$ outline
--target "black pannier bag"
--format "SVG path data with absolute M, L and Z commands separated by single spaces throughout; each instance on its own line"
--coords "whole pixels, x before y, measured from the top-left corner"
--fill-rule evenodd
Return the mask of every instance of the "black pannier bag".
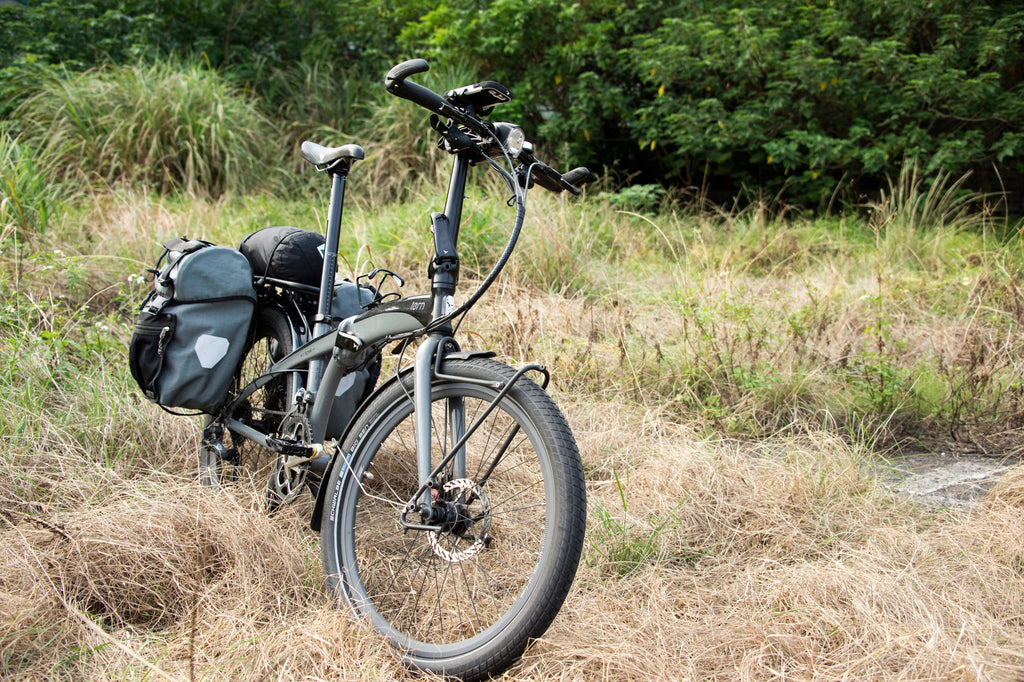
M 265 277 L 319 287 L 323 265 L 325 238 L 319 233 L 295 227 L 280 226 L 264 228 L 245 237 L 239 245 L 239 250 L 248 260 L 256 277 Z
M 241 359 L 252 320 L 256 298 L 252 283 L 252 271 L 247 259 L 234 249 L 193 240 L 175 239 L 167 243 L 157 266 L 153 292 L 144 301 L 129 348 L 129 364 L 132 375 L 148 399 L 167 408 L 179 407 L 213 413 L 222 405 L 230 389 L 233 375 Z

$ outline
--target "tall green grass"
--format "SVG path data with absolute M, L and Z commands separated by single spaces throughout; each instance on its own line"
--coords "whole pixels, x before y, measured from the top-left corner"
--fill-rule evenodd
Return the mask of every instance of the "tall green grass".
M 105 68 L 81 73 L 62 73 L 43 78 L 34 94 L 26 98 L 15 112 L 18 127 L 40 147 L 40 153 L 53 160 L 62 179 L 82 177 L 91 184 L 141 183 L 162 192 L 174 191 L 219 196 L 227 192 L 242 192 L 262 186 L 274 171 L 278 144 L 269 121 L 262 115 L 253 100 L 234 88 L 221 75 L 197 65 L 160 64 Z
M 414 196 L 421 177 L 439 178 L 444 157 L 436 148 L 436 135 L 426 124 L 429 116 L 422 108 L 384 93 L 380 80 L 327 64 L 307 65 L 291 70 L 274 72 L 262 79 L 269 91 L 257 95 L 235 86 L 233 80 L 198 63 L 164 63 L 98 69 L 82 73 L 55 71 L 38 73 L 31 87 L 26 84 L 12 122 L 7 123 L 8 136 L 35 150 L 36 163 L 46 166 L 58 180 L 96 187 L 123 183 L 151 188 L 160 193 L 220 197 L 227 193 L 269 192 L 294 197 L 318 191 L 320 180 L 298 154 L 301 141 L 308 138 L 330 147 L 355 142 L 366 148 L 367 158 L 361 165 L 364 195 L 373 203 Z M 454 65 L 421 76 L 420 82 L 441 91 L 473 80 L 469 67 Z M 273 112 L 265 109 L 269 100 L 278 103 Z
M 17 230 L 23 239 L 32 234 L 44 233 L 53 216 L 58 211 L 62 201 L 71 198 L 65 194 L 75 191 L 51 180 L 53 170 L 47 157 L 40 158 L 34 145 L 6 130 L 0 130 L 0 224 Z
M 711 432 L 759 436 L 823 426 L 881 446 L 939 439 L 967 440 L 974 448 L 1006 449 L 1024 428 L 1022 304 L 1024 300 L 1019 233 L 1002 242 L 995 239 L 991 216 L 983 211 L 967 212 L 958 198 L 941 211 L 911 192 L 886 198 L 881 208 L 900 221 L 913 221 L 913 229 L 893 229 L 880 236 L 877 224 L 856 217 L 782 218 L 758 209 L 708 214 L 684 210 L 642 215 L 599 200 L 577 205 L 538 198 L 512 275 L 520 285 L 540 289 L 553 305 L 538 314 L 535 303 L 512 308 L 490 342 L 510 337 L 514 358 L 531 352 L 552 358 L 557 384 L 567 390 L 620 396 L 677 419 L 702 421 Z
M 473 337 L 518 359 L 541 359 L 556 370 L 556 384 L 574 392 L 609 393 L 720 432 L 761 435 L 818 425 L 893 442 L 932 435 L 979 441 L 1024 426 L 1023 356 L 1024 264 L 1020 235 L 976 207 L 984 199 L 963 192 L 961 181 L 947 177 L 927 180 L 910 165 L 865 211 L 816 218 L 790 214 L 770 202 L 723 209 L 645 187 L 570 201 L 533 190 L 521 245 L 501 284 L 505 293 L 486 300 L 472 319 L 492 320 Z M 191 65 L 138 66 L 44 79 L 19 109 L 20 117 L 0 138 L 3 187 L 1 246 L 8 258 L 19 247 L 16 265 L 5 270 L 6 306 L 45 296 L 21 276 L 31 262 L 50 262 L 53 247 L 75 256 L 74 276 L 96 289 L 90 313 L 123 310 L 102 283 L 140 274 L 166 238 L 182 234 L 229 244 L 268 224 L 291 224 L 320 230 L 327 210 L 327 181 L 276 144 L 308 135 L 325 144 L 362 143 L 368 155 L 351 173 L 342 246 L 342 274 L 351 278 L 373 267 L 390 267 L 408 276 L 413 294 L 426 289 L 429 213 L 442 207 L 448 158 L 436 150 L 425 112 L 358 75 L 327 67 L 311 67 L 293 82 L 281 74 L 278 116 L 267 118 L 222 75 Z M 487 272 L 503 245 L 512 219 L 498 182 L 474 181 L 464 218 L 462 249 L 467 283 Z M 437 91 L 472 79 L 457 66 L 424 74 L 420 79 Z M 490 318 L 489 304 L 496 303 L 502 318 Z M 48 241 L 30 239 L 45 229 Z M 171 196 L 147 196 L 154 188 Z

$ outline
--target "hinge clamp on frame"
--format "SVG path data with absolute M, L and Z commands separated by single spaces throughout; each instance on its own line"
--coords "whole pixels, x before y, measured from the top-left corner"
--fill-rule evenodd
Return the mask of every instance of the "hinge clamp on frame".
M 335 346 L 339 348 L 353 352 L 359 352 L 365 345 L 362 339 L 353 334 L 339 330 L 336 337 Z

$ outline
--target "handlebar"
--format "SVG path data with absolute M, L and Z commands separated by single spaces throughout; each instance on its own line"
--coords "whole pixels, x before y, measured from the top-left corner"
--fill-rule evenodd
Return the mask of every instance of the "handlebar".
M 411 101 L 436 114 L 454 120 L 480 135 L 489 136 L 492 132 L 482 121 L 457 107 L 437 93 L 421 85 L 404 80 L 409 76 L 429 71 L 429 63 L 423 59 L 412 59 L 401 63 L 392 68 L 385 77 L 385 87 L 387 91 L 399 97 Z
M 529 168 L 531 173 L 530 177 L 540 186 L 553 192 L 569 191 L 572 195 L 578 195 L 582 192 L 578 186 L 590 180 L 592 176 L 591 172 L 585 167 L 579 167 L 563 174 L 539 160 L 530 151 L 524 150 L 520 153 L 519 159 Z
M 493 128 L 483 121 L 426 87 L 407 80 L 411 76 L 429 71 L 429 65 L 426 60 L 418 58 L 405 61 L 391 68 L 385 78 L 385 89 L 393 95 L 406 99 L 438 115 L 452 120 L 465 127 L 482 138 L 493 137 Z M 588 181 L 592 176 L 588 169 L 581 167 L 562 174 L 535 158 L 531 152 L 524 149 L 519 156 L 519 160 L 527 168 L 538 185 L 556 193 L 566 190 L 575 195 L 581 194 L 578 185 Z

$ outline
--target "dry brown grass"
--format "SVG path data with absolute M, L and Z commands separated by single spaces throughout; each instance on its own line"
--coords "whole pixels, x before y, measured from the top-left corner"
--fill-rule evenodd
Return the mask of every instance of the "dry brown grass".
M 628 407 L 577 400 L 564 404 L 584 452 L 591 508 L 587 552 L 573 591 L 551 630 L 505 678 L 510 680 L 763 679 L 871 680 L 1017 679 L 1024 674 L 1024 580 L 1023 473 L 1012 469 L 982 505 L 962 516 L 916 507 L 877 487 L 860 452 L 826 433 L 750 444 L 695 439 L 692 430 Z M 114 476 L 81 453 L 57 456 L 66 487 L 92 490 L 92 495 L 67 495 L 45 508 L 7 505 L 0 535 L 0 634 L 2 675 L 11 679 L 404 679 L 406 674 L 378 639 L 326 604 L 316 541 L 300 516 L 288 512 L 267 518 L 248 499 L 205 493 L 182 468 L 194 453 L 182 448 L 161 468 Z M 604 561 L 610 549 L 651 546 L 654 550 L 625 567 Z
M 59 515 L 47 526 L 23 522 L 5 530 L 3 596 L 4 612 L 11 615 L 3 628 L 4 674 L 22 678 L 104 679 L 120 675 L 158 679 L 265 679 L 283 670 L 332 678 L 379 659 L 381 667 L 395 669 L 395 663 L 381 654 L 379 643 L 356 631 L 342 614 L 326 608 L 312 543 L 297 519 L 269 518 L 225 495 L 213 497 L 189 482 L 156 475 L 115 493 L 102 504 Z
M 634 535 L 672 518 L 660 534 L 658 555 L 619 580 L 609 579 L 602 565 L 587 567 L 560 626 L 528 659 L 526 670 L 530 679 L 1015 679 L 1024 673 L 1024 652 L 1020 619 L 1020 550 L 1024 525 L 1013 510 L 1001 503 L 1015 486 L 1011 484 L 972 514 L 960 517 L 921 510 L 878 488 L 851 447 L 825 436 L 762 443 L 755 449 L 728 443 L 694 442 L 683 428 L 678 435 L 650 439 L 648 456 L 635 463 L 626 489 Z M 592 483 L 591 503 L 622 511 L 617 490 Z
M 572 593 L 550 630 L 503 680 L 1012 680 L 1024 678 L 1024 468 L 1011 469 L 980 505 L 965 513 L 918 507 L 881 487 L 874 477 L 875 455 L 792 413 L 779 418 L 796 426 L 754 443 L 725 439 L 660 384 L 656 365 L 702 349 L 680 342 L 690 307 L 640 304 L 610 297 L 562 297 L 506 280 L 463 325 L 465 346 L 495 348 L 513 362 L 540 360 L 554 370 L 554 389 L 579 441 L 587 475 L 590 510 L 586 552 Z M 265 517 L 256 500 L 239 494 L 209 495 L 195 482 L 196 424 L 145 405 L 124 377 L 123 350 L 130 327 L 125 319 L 108 334 L 121 348 L 90 351 L 83 329 L 92 319 L 68 315 L 69 306 L 45 303 L 68 283 L 50 279 L 42 261 L 24 266 L 18 322 L 31 333 L 60 332 L 79 349 L 24 338 L 5 326 L 0 341 L 3 375 L 0 493 L 0 678 L 17 680 L 68 679 L 397 680 L 409 677 L 385 644 L 327 603 L 317 543 L 298 508 Z M 218 204 L 171 208 L 128 197 L 97 199 L 91 227 L 77 236 L 105 256 L 149 263 L 159 238 L 210 223 L 233 237 L 246 233 Z M 644 291 L 697 288 L 697 296 L 714 300 L 741 283 L 768 312 L 753 312 L 769 321 L 787 306 L 805 305 L 812 289 L 800 280 L 726 279 L 709 270 L 683 282 L 678 271 L 662 269 L 637 280 Z M 839 359 L 844 333 L 862 336 L 871 312 L 853 307 L 823 320 L 820 334 L 803 344 L 825 357 Z M 907 353 L 926 353 L 927 314 L 893 319 L 894 333 L 908 337 Z M 870 293 L 873 283 L 826 271 L 816 283 L 821 292 Z M 952 358 L 965 329 L 948 323 L 932 345 Z M 74 302 L 85 306 L 105 283 L 86 278 Z M 718 319 L 718 343 L 727 343 L 744 321 Z M 630 254 L 643 246 L 626 240 Z

